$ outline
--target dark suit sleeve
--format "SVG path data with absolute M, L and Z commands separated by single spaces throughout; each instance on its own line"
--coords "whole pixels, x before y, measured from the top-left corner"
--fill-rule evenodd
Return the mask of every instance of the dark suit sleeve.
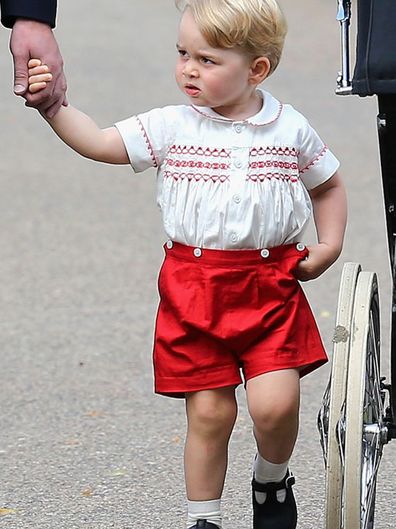
M 35 20 L 46 23 L 53 28 L 55 24 L 57 4 L 57 0 L 0 0 L 1 14 L 1 21 L 4 26 L 11 28 L 17 18 L 21 17 Z

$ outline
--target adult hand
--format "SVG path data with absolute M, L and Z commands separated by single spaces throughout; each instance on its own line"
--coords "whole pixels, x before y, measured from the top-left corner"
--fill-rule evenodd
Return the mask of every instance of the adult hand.
M 14 59 L 14 94 L 24 97 L 27 106 L 36 108 L 49 118 L 53 117 L 62 105 L 67 106 L 66 91 L 67 86 L 63 70 L 63 60 L 51 28 L 47 24 L 32 20 L 20 18 L 16 20 L 12 30 L 10 41 L 10 49 Z M 28 92 L 28 61 L 32 58 L 39 58 L 43 63 L 47 64 L 52 74 L 52 81 L 48 83 L 46 89 L 34 94 Z

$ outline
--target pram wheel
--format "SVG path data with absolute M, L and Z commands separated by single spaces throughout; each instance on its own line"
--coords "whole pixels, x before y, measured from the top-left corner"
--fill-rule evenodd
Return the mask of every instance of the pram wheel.
M 369 272 L 361 272 L 359 264 L 347 263 L 344 268 L 341 280 L 334 343 L 334 353 L 331 377 L 325 393 L 321 410 L 319 414 L 319 423 L 326 464 L 326 529 L 374 529 L 374 518 L 377 475 L 384 445 L 388 440 L 388 431 L 385 423 L 384 404 L 385 397 L 380 376 L 380 322 L 378 288 L 376 274 Z
M 322 406 L 319 414 L 318 421 L 326 467 L 326 529 L 339 529 L 341 525 L 342 492 L 344 475 L 342 461 L 344 449 L 345 415 L 345 407 L 347 376 L 354 300 L 357 280 L 361 269 L 359 264 L 350 262 L 344 264 L 340 284 L 335 328 L 331 376 L 323 398 Z
M 373 529 L 377 474 L 382 454 L 383 445 L 387 442 L 387 430 L 384 424 L 384 395 L 382 389 L 379 369 L 380 355 L 380 330 L 378 288 L 376 274 L 369 272 L 361 272 L 358 277 L 354 305 L 351 342 L 350 347 L 346 403 L 345 462 L 344 473 L 344 527 L 350 529 Z

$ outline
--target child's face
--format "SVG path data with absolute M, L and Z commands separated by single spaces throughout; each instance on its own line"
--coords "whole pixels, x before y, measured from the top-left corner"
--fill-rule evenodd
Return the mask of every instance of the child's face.
M 177 46 L 179 55 L 176 66 L 176 79 L 179 87 L 189 98 L 194 105 L 211 107 L 224 116 L 229 117 L 246 109 L 256 97 L 254 84 L 250 82 L 251 62 L 239 49 L 212 48 L 207 42 L 198 28 L 190 10 L 187 8 L 183 14 L 180 24 Z

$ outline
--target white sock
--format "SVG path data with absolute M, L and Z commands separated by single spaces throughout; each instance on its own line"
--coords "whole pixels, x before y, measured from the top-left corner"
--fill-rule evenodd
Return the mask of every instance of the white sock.
M 289 464 L 289 460 L 286 461 L 280 464 L 275 464 L 265 460 L 258 452 L 254 462 L 254 477 L 256 481 L 260 483 L 279 482 L 285 477 Z M 282 503 L 286 500 L 286 489 L 282 489 L 276 492 L 277 500 Z M 263 504 L 266 499 L 266 493 L 256 491 L 255 494 L 257 502 Z
M 188 500 L 188 512 L 187 529 L 189 529 L 196 524 L 197 520 L 205 520 L 217 526 L 221 529 L 222 518 L 221 513 L 221 499 L 215 499 L 217 500 L 199 501 L 194 501 Z

